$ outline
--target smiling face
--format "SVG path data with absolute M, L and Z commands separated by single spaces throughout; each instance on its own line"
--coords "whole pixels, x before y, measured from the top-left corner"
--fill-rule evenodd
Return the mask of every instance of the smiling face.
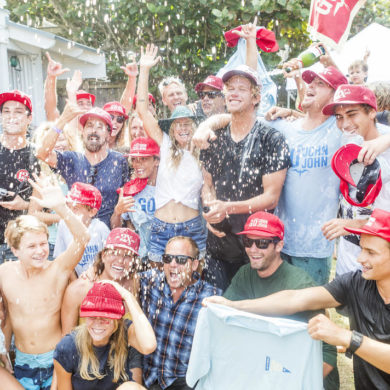
M 301 105 L 304 110 L 311 109 L 317 111 L 321 111 L 324 106 L 332 102 L 334 94 L 334 89 L 324 81 L 318 77 L 315 77 L 312 82 L 308 85 Z
M 256 104 L 260 102 L 260 96 L 254 96 L 253 94 L 251 81 L 245 77 L 241 76 L 232 76 L 225 84 L 225 100 L 228 112 L 232 113 L 232 114 L 236 113 L 252 111 L 254 110 Z
M 123 127 L 125 123 L 125 117 L 119 113 L 110 112 L 110 114 L 112 122 L 112 130 L 110 136 L 110 137 L 114 138 L 119 134 Z
M 117 322 L 112 319 L 101 317 L 86 317 L 85 321 L 87 328 L 88 332 L 92 339 L 92 344 L 95 346 L 104 346 L 108 344 L 110 338 L 117 328 Z
M 189 260 L 183 265 L 178 263 L 174 260 L 168 264 L 164 263 L 163 268 L 169 287 L 177 293 L 183 291 L 186 287 L 192 283 L 192 275 L 199 265 L 199 260 Z M 176 239 L 167 244 L 165 251 L 166 254 L 175 255 L 183 255 L 191 257 L 195 257 L 193 249 L 189 241 L 184 239 Z
M 357 260 L 362 265 L 362 277 L 368 280 L 382 281 L 383 280 L 390 280 L 390 244 L 385 240 L 376 236 L 366 234 L 362 234 L 360 240 L 361 252 Z
M 20 241 L 19 247 L 18 249 L 12 248 L 14 254 L 21 262 L 24 265 L 28 268 L 33 268 L 38 269 L 44 267 L 49 254 L 49 250 L 48 237 L 46 233 L 40 232 L 32 232 L 27 231 L 23 235 Z
M 159 159 L 158 159 L 153 156 L 150 156 L 146 157 L 131 157 L 131 164 L 134 170 L 135 176 L 138 178 L 148 178 L 152 176 L 153 176 L 153 174 L 157 172 L 157 170 L 159 163 Z
M 280 263 L 280 253 L 283 246 L 282 240 L 277 243 L 270 242 L 266 249 L 259 249 L 254 242 L 251 247 L 246 247 L 245 250 L 250 260 L 250 264 L 252 269 L 256 270 L 261 277 L 269 276 L 279 267 Z M 270 237 L 266 237 L 251 235 L 247 235 L 248 238 L 256 240 L 257 239 L 261 239 L 270 240 Z
M 25 105 L 17 101 L 10 100 L 3 103 L 1 114 L 2 127 L 4 134 L 11 135 L 25 135 L 27 131 L 28 127 L 32 120 L 32 116 Z
M 86 122 L 82 134 L 83 142 L 85 149 L 92 153 L 99 152 L 108 142 L 109 135 L 109 131 L 107 130 L 107 126 L 105 122 L 99 119 L 94 117 L 90 117 Z
M 173 136 L 175 140 L 176 140 L 180 147 L 184 148 L 188 146 L 191 140 L 193 135 L 193 131 L 194 123 L 192 119 L 188 118 L 181 118 L 174 120 L 171 126 L 173 129 Z
M 356 104 L 352 105 L 340 105 L 335 107 L 335 114 L 337 125 L 339 129 L 350 134 L 356 134 L 362 136 L 366 140 L 372 139 L 373 137 L 375 138 L 377 132 L 376 130 L 375 123 L 376 111 L 373 109 L 367 112 L 361 104 Z
M 130 136 L 131 140 L 142 137 L 147 137 L 146 133 L 143 127 L 143 123 L 141 119 L 137 116 L 136 116 L 131 120 L 129 129 L 130 133 Z
M 176 107 L 181 106 L 185 106 L 188 98 L 187 94 L 184 87 L 174 82 L 164 87 L 162 96 L 162 100 L 163 104 L 167 106 L 172 113 Z
M 215 88 L 208 86 L 202 88 L 201 92 L 205 93 L 201 100 L 201 104 L 203 112 L 206 116 L 210 116 L 219 113 L 223 113 L 225 110 L 225 99 L 221 91 Z M 218 96 L 212 97 L 208 96 L 206 92 L 212 92 L 218 94 Z
M 117 281 L 126 278 L 129 274 L 134 261 L 134 257 L 133 253 L 124 249 L 119 248 L 115 249 L 104 249 L 102 256 L 102 261 L 104 265 L 104 270 L 102 275 L 102 279 L 116 280 Z

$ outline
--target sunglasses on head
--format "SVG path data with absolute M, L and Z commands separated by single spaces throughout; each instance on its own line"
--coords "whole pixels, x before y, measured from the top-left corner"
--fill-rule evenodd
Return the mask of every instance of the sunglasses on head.
M 97 172 L 98 171 L 96 167 L 95 166 L 91 166 L 89 173 L 86 179 L 88 184 L 94 185 L 96 180 Z
M 170 264 L 174 259 L 177 264 L 182 265 L 186 264 L 188 260 L 194 261 L 196 259 L 192 257 L 185 255 L 179 255 L 163 254 L 162 257 L 162 261 L 166 264 Z
M 118 116 L 110 114 L 112 120 L 116 120 L 116 122 L 121 124 L 122 123 L 125 121 L 125 117 L 123 116 Z
M 222 92 L 216 91 L 207 91 L 205 92 L 201 91 L 197 93 L 200 99 L 202 99 L 206 96 L 211 99 L 213 99 L 219 96 L 223 96 Z
M 267 249 L 270 243 L 275 243 L 279 241 L 279 239 L 278 238 L 264 239 L 253 239 L 246 237 L 248 236 L 244 236 L 243 235 L 242 240 L 244 247 L 248 248 L 252 247 L 253 243 L 255 243 L 256 247 L 259 249 Z

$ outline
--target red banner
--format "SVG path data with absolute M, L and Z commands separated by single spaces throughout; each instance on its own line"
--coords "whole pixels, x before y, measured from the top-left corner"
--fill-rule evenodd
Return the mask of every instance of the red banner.
M 359 10 L 364 4 L 366 0 L 311 0 L 311 5 L 308 30 L 311 34 L 313 40 L 319 40 L 332 47 L 335 48 L 343 44 L 347 39 L 353 19 Z

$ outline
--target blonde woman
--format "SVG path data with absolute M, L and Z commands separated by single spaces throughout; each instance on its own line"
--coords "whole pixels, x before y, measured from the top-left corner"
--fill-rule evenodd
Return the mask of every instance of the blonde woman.
M 115 282 L 104 281 L 100 283 L 95 283 L 86 296 L 80 308 L 80 316 L 86 318 L 85 322 L 63 338 L 56 347 L 54 354 L 54 366 L 58 381 L 58 390 L 93 390 L 97 389 L 108 390 L 136 390 L 145 389 L 141 385 L 141 378 L 138 378 L 138 383 L 134 381 L 132 369 L 141 365 L 140 353 L 149 354 L 156 349 L 156 339 L 152 328 L 133 295 L 128 291 Z M 131 314 L 133 322 L 123 319 L 125 312 L 125 304 Z
M 138 86 L 137 111 L 142 120 L 146 133 L 157 142 L 160 147 L 160 162 L 157 176 L 155 197 L 156 205 L 155 217 L 152 223 L 149 253 L 149 259 L 154 262 L 161 262 L 161 256 L 164 252 L 167 241 L 172 237 L 179 235 L 192 237 L 197 244 L 202 254 L 206 251 L 206 233 L 199 212 L 200 195 L 203 184 L 203 178 L 197 150 L 190 151 L 191 140 L 195 129 L 195 117 L 189 108 L 185 106 L 177 106 L 169 119 L 157 121 L 148 109 L 148 83 L 149 71 L 161 58 L 156 57 L 158 48 L 153 45 L 149 45 L 141 52 L 140 65 L 140 73 Z

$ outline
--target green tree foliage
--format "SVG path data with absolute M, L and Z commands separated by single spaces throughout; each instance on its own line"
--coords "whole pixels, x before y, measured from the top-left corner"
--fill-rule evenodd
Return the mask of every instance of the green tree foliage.
M 227 47 L 223 37 L 224 31 L 253 20 L 255 15 L 259 16 L 259 24 L 274 31 L 281 48 L 288 44 L 291 51 L 290 56 L 296 55 L 310 44 L 306 29 L 309 12 L 310 0 L 157 0 L 26 0 L 7 0 L 8 8 L 11 12 L 11 19 L 35 27 L 41 26 L 44 18 L 58 26 L 58 34 L 75 41 L 98 48 L 106 53 L 108 77 L 113 81 L 124 79 L 120 66 L 129 61 L 129 53 L 139 51 L 141 46 L 151 42 L 159 46 L 164 65 L 156 68 L 154 75 L 157 79 L 167 75 L 181 75 L 188 85 L 193 85 L 219 69 L 235 50 Z M 368 12 L 359 12 L 359 29 L 375 20 L 379 9 L 381 21 L 390 25 L 388 0 L 368 0 L 367 5 Z M 262 57 L 269 69 L 280 61 L 280 57 L 275 54 L 264 53 Z

